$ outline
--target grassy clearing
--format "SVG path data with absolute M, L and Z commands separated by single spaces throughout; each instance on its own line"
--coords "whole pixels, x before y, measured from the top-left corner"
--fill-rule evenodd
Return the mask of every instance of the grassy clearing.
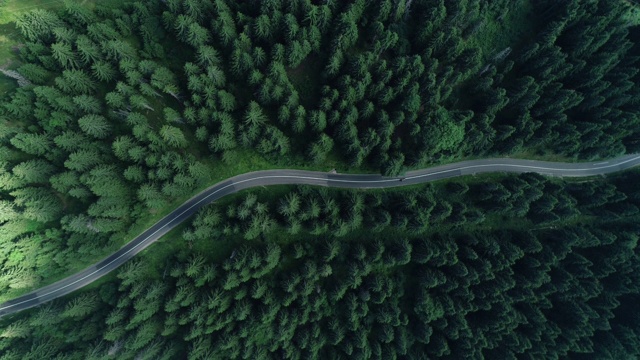
M 17 60 L 17 53 L 14 48 L 17 44 L 16 40 L 18 36 L 17 30 L 12 22 L 7 24 L 0 24 L 0 66 L 12 69 L 16 68 L 19 63 Z M 5 75 L 0 75 L 0 96 L 4 95 L 17 88 L 17 82 L 14 80 L 4 76 Z
M 5 0 L 0 2 L 0 24 L 7 24 L 15 21 L 18 15 L 36 9 L 56 9 L 64 7 L 64 0 Z M 95 3 L 95 1 L 78 1 L 84 3 Z
M 543 152 L 543 153 L 529 149 L 524 149 L 508 156 L 512 158 L 522 159 L 539 160 L 543 161 L 564 162 L 576 162 L 576 159 L 574 158 L 562 155 L 548 152 Z
M 0 0 L 0 24 L 7 24 L 15 21 L 18 15 L 36 9 L 58 10 L 64 8 L 65 0 Z M 133 0 L 70 0 L 70 2 L 80 4 L 90 9 L 95 9 L 96 6 L 107 7 L 115 7 Z

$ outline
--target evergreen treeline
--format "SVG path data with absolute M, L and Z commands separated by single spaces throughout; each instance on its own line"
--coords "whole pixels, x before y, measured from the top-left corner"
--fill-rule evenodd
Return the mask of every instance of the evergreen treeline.
M 504 49 L 481 49 L 476 45 L 487 24 L 503 21 L 508 11 L 516 11 L 517 2 L 474 0 L 449 2 L 438 0 L 394 1 L 296 1 L 157 0 L 131 3 L 113 10 L 97 6 L 94 11 L 70 1 L 60 13 L 37 9 L 20 16 L 16 24 L 26 42 L 19 48 L 23 64 L 17 70 L 22 87 L 4 97 L 0 112 L 0 232 L 4 254 L 0 261 L 4 274 L 0 290 L 34 288 L 42 277 L 56 276 L 85 255 L 89 260 L 120 243 L 132 223 L 166 207 L 171 200 L 191 194 L 195 187 L 209 180 L 211 169 L 205 165 L 209 153 L 228 157 L 237 148 L 252 148 L 268 157 L 302 155 L 319 164 L 330 154 L 337 154 L 351 165 L 374 167 L 386 174 L 396 174 L 408 166 L 421 166 L 445 157 L 537 150 L 591 158 L 638 151 L 638 57 L 640 50 L 630 39 L 639 29 L 626 27 L 620 16 L 626 6 L 623 1 L 535 1 L 531 21 L 539 30 L 534 40 Z
M 478 104 L 495 116 L 492 126 L 495 131 L 495 149 L 506 152 L 524 148 L 534 147 L 551 150 L 556 153 L 589 158 L 605 157 L 628 152 L 635 152 L 640 149 L 637 134 L 639 124 L 636 116 L 638 107 L 638 54 L 637 37 L 631 36 L 622 16 L 626 8 L 623 2 L 607 1 L 534 1 L 534 5 L 542 20 L 546 22 L 545 28 L 541 30 L 535 43 L 528 44 L 490 78 L 480 80 L 473 88 L 481 97 Z M 495 72 L 489 68 L 486 72 Z
M 141 258 L 126 264 L 118 273 L 117 280 L 35 309 L 7 322 L 0 335 L 1 359 L 77 358 L 164 359 L 289 358 L 299 359 L 432 358 L 536 359 L 540 358 L 617 359 L 638 356 L 640 276 L 638 209 L 640 190 L 633 185 L 639 177 L 637 172 L 606 181 L 572 182 L 549 181 L 528 175 L 507 177 L 492 186 L 451 182 L 433 197 L 437 205 L 455 193 L 499 213 L 509 208 L 509 200 L 545 189 L 556 200 L 534 201 L 529 211 L 541 214 L 541 221 L 554 221 L 541 210 L 561 197 L 585 218 L 574 221 L 553 222 L 553 226 L 527 226 L 523 217 L 519 228 L 494 230 L 481 227 L 418 234 L 407 231 L 393 221 L 374 237 L 368 231 L 348 240 L 329 234 L 313 235 L 304 230 L 292 241 L 278 242 L 236 238 L 235 247 L 216 262 L 209 255 L 185 250 L 166 261 L 164 272 L 155 273 Z M 185 232 L 184 240 L 219 241 L 222 235 L 212 232 L 211 226 L 246 207 L 247 200 L 274 218 L 281 216 L 267 205 L 277 206 L 282 214 L 294 191 L 281 202 L 262 203 L 252 195 L 226 203 L 224 216 L 216 204 L 201 212 Z M 325 198 L 351 206 L 347 193 L 356 198 L 360 192 L 335 192 Z M 251 213 L 243 225 L 251 227 Z
M 627 2 L 598 0 L 531 1 L 532 36 L 500 49 L 477 47 L 487 28 L 505 20 L 524 1 L 445 0 L 315 1 L 152 0 L 132 2 L 116 10 L 98 6 L 93 11 L 69 1 L 61 13 L 34 9 L 15 23 L 25 40 L 19 51 L 23 64 L 12 75 L 22 87 L 3 97 L 0 114 L 0 287 L 3 297 L 30 288 L 118 245 L 131 225 L 209 181 L 208 155 L 228 157 L 238 148 L 251 148 L 269 158 L 301 156 L 318 164 L 336 154 L 353 167 L 368 166 L 389 175 L 447 158 L 538 150 L 583 159 L 640 151 L 638 105 L 639 30 L 621 20 Z M 114 282 L 19 315 L 0 332 L 1 359 L 98 358 L 203 358 L 252 357 L 331 358 L 474 357 L 501 358 L 580 357 L 621 358 L 638 355 L 638 209 L 640 202 L 635 172 L 609 181 L 563 183 L 532 175 L 509 177 L 495 183 L 455 182 L 413 190 L 369 193 L 299 188 L 277 199 L 257 193 L 203 211 L 184 234 L 185 248 L 160 275 L 136 261 L 125 265 Z M 187 250 L 189 242 L 218 240 L 229 236 L 239 244 L 222 263 Z M 287 231 L 296 242 L 269 242 L 277 229 Z M 350 240 L 345 235 L 357 230 L 363 238 Z
M 388 174 L 396 174 L 405 166 L 421 166 L 446 156 L 515 152 L 530 149 L 586 158 L 605 157 L 638 150 L 637 91 L 637 50 L 628 35 L 628 28 L 621 16 L 627 9 L 624 2 L 582 1 L 536 1 L 532 16 L 539 35 L 529 42 L 502 49 L 480 49 L 474 45 L 487 19 L 496 21 L 519 5 L 505 1 L 367 1 L 316 3 L 309 1 L 266 1 L 226 4 L 222 2 L 169 2 L 170 14 L 163 13 L 164 20 L 175 23 L 179 39 L 193 47 L 199 59 L 185 67 L 191 99 L 185 102 L 185 112 L 211 135 L 205 139 L 213 151 L 224 151 L 240 145 L 256 147 L 260 152 L 286 154 L 290 148 L 306 153 L 311 161 L 320 162 L 335 148 L 352 166 L 371 165 Z M 231 127 L 226 118 L 229 111 L 242 121 Z M 216 87 L 225 99 L 210 99 Z M 250 93 L 237 91 L 237 83 L 243 83 Z M 226 83 L 219 77 L 227 69 Z
M 573 185 L 549 180 L 537 174 L 528 173 L 504 178 L 498 182 L 474 181 L 453 181 L 446 184 L 423 184 L 419 188 L 378 191 L 355 191 L 301 186 L 284 193 L 270 189 L 261 191 L 255 190 L 228 205 L 213 205 L 197 215 L 194 220 L 197 230 L 187 230 L 182 234 L 186 241 L 201 241 L 213 236 L 222 238 L 238 235 L 247 240 L 264 239 L 266 235 L 284 233 L 295 235 L 302 232 L 348 238 L 354 231 L 365 229 L 376 233 L 390 226 L 400 231 L 416 234 L 439 232 L 448 229 L 459 229 L 510 226 L 521 228 L 534 227 L 542 228 L 589 219 L 605 222 L 616 220 L 621 212 L 626 216 L 637 216 L 640 210 L 632 203 L 625 202 L 626 195 L 610 183 L 590 181 Z
M 43 10 L 34 10 L 20 17 L 16 24 L 27 41 L 19 52 L 26 63 L 17 70 L 30 84 L 20 88 L 3 102 L 0 112 L 0 237 L 3 249 L 0 260 L 3 272 L 0 288 L 8 296 L 11 290 L 36 287 L 42 277 L 49 278 L 76 266 L 82 257 L 89 262 L 121 243 L 125 233 L 134 222 L 167 205 L 169 200 L 191 194 L 196 186 L 209 179 L 203 160 L 196 152 L 187 150 L 186 129 L 180 127 L 181 119 L 176 102 L 162 97 L 177 92 L 178 77 L 165 59 L 173 54 L 160 21 L 158 4 L 134 3 L 124 10 L 97 9 L 93 12 L 74 2 L 65 2 L 64 12 L 57 14 Z

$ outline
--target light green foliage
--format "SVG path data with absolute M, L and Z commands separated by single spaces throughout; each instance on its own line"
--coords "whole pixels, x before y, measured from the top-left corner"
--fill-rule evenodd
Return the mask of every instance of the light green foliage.
M 30 332 L 29 326 L 26 321 L 17 321 L 4 328 L 2 332 L 0 333 L 0 337 L 5 338 L 24 338 L 29 336 Z
M 55 171 L 55 167 L 47 162 L 43 160 L 30 160 L 21 163 L 15 166 L 12 170 L 13 174 L 18 178 L 27 183 L 42 183 L 46 182 L 51 174 Z
M 52 54 L 55 59 L 59 61 L 61 65 L 65 68 L 76 68 L 78 64 L 76 58 L 76 56 L 71 47 L 68 43 L 56 43 L 51 45 Z
M 43 84 L 49 78 L 50 74 L 46 69 L 36 64 L 25 64 L 20 66 L 17 71 L 23 76 L 33 83 L 39 84 Z
M 68 158 L 64 164 L 66 168 L 82 172 L 87 170 L 96 165 L 100 162 L 100 155 L 96 151 L 90 150 L 81 150 L 70 154 Z
M 108 40 L 102 44 L 102 49 L 109 59 L 114 60 L 134 60 L 137 56 L 137 51 L 132 45 L 127 42 L 123 40 Z
M 55 13 L 45 10 L 39 9 L 35 9 L 21 15 L 16 20 L 16 25 L 26 39 L 31 41 L 35 41 L 41 38 L 50 39 L 52 35 L 52 30 L 56 27 L 63 25 L 63 23 Z
M 5 200 L 1 200 L 3 201 L 0 201 L 0 223 L 4 223 L 4 222 L 18 218 L 18 213 L 15 208 L 15 206 L 10 202 Z
M 76 47 L 78 51 L 80 57 L 84 63 L 88 63 L 95 62 L 92 66 L 94 73 L 98 79 L 103 79 L 105 74 L 109 74 L 108 68 L 109 64 L 99 60 L 102 60 L 103 55 L 99 46 L 93 41 L 88 37 L 84 35 L 79 35 L 76 42 Z M 96 71 L 95 68 L 97 68 L 103 71 Z
M 111 81 L 117 75 L 112 65 L 106 62 L 95 62 L 92 66 L 92 73 L 98 80 L 103 81 Z
M 56 86 L 63 91 L 70 94 L 87 94 L 95 90 L 96 85 L 94 80 L 85 72 L 81 70 L 66 70 L 61 74 L 64 76 L 55 79 Z
M 3 298 L 56 277 L 83 261 L 98 259 L 138 233 L 200 187 L 241 172 L 263 168 L 315 165 L 318 170 L 345 169 L 397 175 L 411 168 L 468 156 L 494 156 L 517 153 L 593 158 L 638 151 L 638 63 L 637 28 L 627 26 L 627 6 L 617 2 L 471 0 L 459 1 L 277 1 L 249 2 L 185 0 L 135 2 L 112 10 L 107 1 L 70 1 L 22 15 L 11 0 L 0 17 L 18 16 L 19 62 L 6 64 L 34 84 L 5 92 L 0 113 L 0 234 Z M 601 350 L 605 341 L 616 355 L 633 348 L 631 325 L 601 309 L 637 296 L 618 293 L 618 285 L 601 291 L 598 284 L 634 284 L 632 263 L 637 206 L 634 189 L 589 188 L 581 192 L 525 175 L 516 180 L 446 191 L 439 187 L 371 195 L 300 190 L 248 197 L 208 213 L 183 231 L 184 241 L 169 246 L 181 268 L 133 270 L 114 288 L 90 296 L 99 303 L 89 311 L 63 302 L 48 313 L 53 329 L 45 340 L 39 333 L 0 344 L 19 358 L 93 357 L 156 358 L 164 354 L 208 358 L 277 356 L 291 358 L 540 357 L 571 357 L 570 348 L 598 358 L 620 358 Z M 579 269 L 592 271 L 588 280 L 556 281 L 557 275 Z M 565 313 L 582 326 L 581 333 L 555 314 Z M 553 313 L 545 301 L 528 295 L 553 294 Z M 535 304 L 547 322 L 517 301 Z M 354 232 L 365 232 L 368 241 L 354 241 Z M 106 328 L 102 319 L 118 307 Z M 154 284 L 161 278 L 168 283 L 164 291 Z M 611 260 L 599 263 L 592 250 Z M 12 47 L 0 36 L 6 55 Z M 511 229 L 505 234 L 492 230 L 497 226 Z M 24 6 L 49 4 L 24 0 Z M 403 273 L 413 274 L 405 287 Z
M 12 145 L 28 154 L 37 155 L 44 155 L 50 150 L 51 146 L 51 142 L 46 135 L 38 134 L 24 133 L 20 133 L 12 137 L 10 141 Z
M 454 151 L 460 147 L 464 140 L 465 136 L 465 124 L 456 123 L 457 120 L 447 117 L 438 117 L 431 129 L 433 132 L 433 138 L 437 140 L 437 144 L 434 149 L 434 152 L 445 151 Z
M 167 107 L 163 109 L 163 110 L 165 121 L 168 123 L 180 123 L 183 121 L 182 117 L 179 112 L 172 108 Z
M 94 295 L 88 294 L 83 295 L 75 298 L 67 304 L 64 311 L 61 315 L 64 317 L 71 317 L 76 318 L 83 317 L 93 312 L 99 304 L 97 297 Z
M 636 26 L 640 24 L 640 5 L 637 4 L 632 1 L 628 1 L 629 7 L 628 11 L 625 17 L 628 21 L 630 23 Z
M 86 115 L 79 119 L 78 120 L 78 124 L 81 129 L 87 134 L 96 138 L 101 139 L 106 137 L 110 134 L 111 130 L 111 126 L 107 120 L 103 116 L 92 114 Z
M 47 188 L 25 187 L 11 192 L 10 195 L 13 196 L 14 203 L 24 208 L 22 214 L 25 218 L 44 223 L 54 220 L 59 216 L 62 210 L 62 207 L 57 198 Z
M 85 95 L 81 95 L 73 98 L 73 102 L 83 111 L 87 113 L 97 114 L 101 113 L 102 105 L 100 101 L 96 98 L 92 96 Z
M 638 266 L 635 215 L 619 212 L 605 216 L 616 216 L 626 230 L 608 230 L 606 222 L 558 223 L 552 228 L 519 224 L 510 230 L 478 227 L 472 232 L 436 231 L 420 234 L 407 232 L 396 218 L 375 239 L 368 230 L 344 239 L 303 234 L 277 243 L 267 234 L 268 242 L 247 242 L 240 234 L 215 262 L 208 254 L 189 251 L 168 255 L 163 278 L 146 272 L 144 259 L 125 264 L 112 285 L 109 303 L 98 300 L 97 289 L 66 300 L 61 309 L 62 319 L 47 324 L 47 335 L 30 329 L 28 324 L 42 322 L 42 315 L 32 315 L 24 322 L 5 328 L 6 338 L 19 355 L 32 349 L 45 335 L 68 339 L 72 327 L 95 322 L 101 332 L 83 328 L 84 339 L 102 339 L 111 347 L 120 344 L 123 357 L 133 357 L 136 349 L 152 349 L 167 342 L 186 349 L 187 356 L 227 357 L 233 350 L 259 357 L 261 345 L 305 359 L 324 354 L 332 358 L 347 354 L 361 358 L 380 350 L 397 357 L 442 356 L 454 358 L 502 352 L 515 356 L 539 351 L 559 357 L 570 356 L 582 341 L 594 344 L 584 352 L 597 357 L 610 353 L 610 342 L 601 339 L 602 330 L 617 341 L 616 353 L 637 355 L 636 338 L 624 335 L 637 333 L 637 324 L 615 317 L 602 317 L 610 311 L 623 311 L 630 317 L 638 315 L 633 302 L 639 287 L 629 282 Z M 540 198 L 530 190 L 544 188 L 561 203 L 561 197 L 572 197 L 571 204 L 585 214 L 604 214 L 609 210 L 637 204 L 637 187 L 630 185 L 637 173 L 616 179 L 582 183 L 552 181 L 530 174 L 498 178 L 498 182 L 452 182 L 409 191 L 387 191 L 370 194 L 344 190 L 291 192 L 273 205 L 285 216 L 296 217 L 306 213 L 304 197 L 322 193 L 327 201 L 372 214 L 389 205 L 400 213 L 423 212 L 424 203 L 462 200 L 491 214 L 502 213 L 525 199 L 533 204 L 526 221 L 538 222 Z M 212 233 L 224 216 L 216 209 L 220 204 L 203 209 L 184 233 L 200 235 L 190 241 L 219 241 L 230 236 Z M 254 195 L 223 201 L 239 215 L 244 208 L 261 208 L 261 199 Z M 78 337 L 69 344 L 80 354 L 96 350 Z M 512 348 L 511 337 L 528 345 L 524 348 Z M 600 285 L 613 282 L 629 284 L 615 289 Z M 607 194 L 595 201 L 591 193 Z M 475 342 L 481 335 L 488 343 Z
M 151 77 L 151 84 L 155 87 L 169 94 L 175 95 L 178 91 L 177 82 L 175 75 L 171 71 L 166 68 L 162 67 L 158 67 L 153 73 Z
M 180 129 L 176 127 L 168 125 L 164 125 L 160 130 L 160 136 L 171 146 L 180 148 L 187 146 L 187 141 L 184 135 Z

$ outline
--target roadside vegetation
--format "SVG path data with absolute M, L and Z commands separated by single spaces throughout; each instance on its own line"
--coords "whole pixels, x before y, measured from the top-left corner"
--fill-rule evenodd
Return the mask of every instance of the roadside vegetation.
M 629 6 L 629 8 L 627 13 L 625 17 L 628 21 L 630 25 L 636 26 L 640 25 L 640 3 L 636 0 L 622 0 L 625 1 Z
M 248 191 L 225 199 L 202 210 L 188 225 L 173 233 L 155 249 L 124 265 L 109 281 L 13 317 L 1 332 L 0 349 L 6 349 L 5 358 L 49 358 L 53 353 L 68 358 L 171 359 L 282 358 L 384 358 L 432 356 L 456 359 L 466 357 L 483 358 L 559 357 L 572 359 L 637 357 L 639 348 L 638 307 L 640 263 L 638 248 L 640 191 L 636 186 L 640 173 L 632 171 L 609 178 L 584 181 L 550 180 L 537 175 L 502 176 L 489 183 L 481 176 L 470 182 L 463 179 L 408 190 L 370 191 L 278 187 L 273 191 Z
M 631 1 L 424 0 L 340 1 L 282 0 L 246 1 L 216 0 L 82 1 L 0 0 L 0 264 L 0 302 L 70 274 L 114 251 L 197 191 L 235 174 L 270 168 L 297 168 L 396 175 L 410 169 L 475 157 L 506 156 L 572 160 L 599 159 L 640 151 L 639 81 L 640 31 Z M 50 358 L 61 352 L 83 359 L 92 346 L 98 355 L 111 351 L 117 358 L 152 357 L 166 345 L 197 359 L 242 351 L 257 356 L 306 357 L 319 347 L 324 357 L 385 357 L 419 353 L 457 357 L 456 351 L 473 348 L 488 357 L 509 357 L 494 349 L 543 351 L 540 343 L 556 343 L 551 351 L 562 358 L 568 351 L 601 354 L 606 341 L 620 354 L 633 352 L 627 323 L 608 332 L 606 322 L 627 311 L 637 290 L 580 290 L 583 283 L 631 282 L 630 267 L 637 266 L 631 219 L 637 219 L 637 192 L 618 180 L 597 180 L 574 191 L 571 184 L 528 175 L 517 177 L 479 177 L 403 190 L 362 192 L 281 188 L 239 195 L 211 207 L 161 245 L 166 256 L 155 255 L 145 271 L 143 259 L 126 266 L 119 278 L 70 300 L 28 313 L 0 336 L 0 358 Z M 540 308 L 565 301 L 561 293 L 576 291 L 595 330 L 573 335 L 568 319 L 556 319 L 547 326 L 531 318 L 547 311 L 527 309 L 532 294 L 506 294 L 519 300 L 491 298 L 468 317 L 450 301 L 409 294 L 412 286 L 444 276 L 412 276 L 426 270 L 411 250 L 440 242 L 457 246 L 467 234 L 494 250 L 479 251 L 472 262 L 496 265 L 497 290 L 523 281 L 526 271 L 558 283 L 540 298 Z M 391 295 L 378 316 L 366 311 L 374 285 L 356 280 L 331 301 L 331 283 L 339 284 L 363 266 L 377 272 Z M 611 237 L 625 238 L 622 248 L 613 248 L 608 269 L 578 278 L 573 251 L 595 264 L 593 244 L 611 245 Z M 223 294 L 241 302 L 223 319 L 206 317 L 205 296 L 234 278 L 239 281 Z M 329 267 L 342 270 L 295 283 L 287 293 L 302 292 L 304 301 L 282 293 L 282 278 L 307 259 L 318 269 Z M 274 289 L 271 301 L 296 304 L 294 313 L 266 309 L 248 294 L 258 279 L 261 287 Z M 510 244 L 525 238 L 548 247 L 557 259 L 520 260 L 523 254 Z M 352 246 L 372 247 L 374 243 L 392 251 L 374 249 L 355 265 L 349 263 Z M 527 319 L 541 328 L 522 331 L 527 340 L 507 338 L 499 331 L 521 327 Z M 590 243 L 557 250 L 552 238 L 593 238 Z M 314 317 L 305 320 L 311 293 L 326 297 Z M 36 315 L 51 320 L 52 337 L 33 329 Z M 480 324 L 505 313 L 514 315 L 506 327 Z M 339 244 L 332 260 L 317 257 L 326 242 Z M 468 290 L 471 285 L 457 278 L 438 291 Z M 470 345 L 456 342 L 470 334 L 461 324 L 464 318 L 478 341 Z M 515 260 L 494 260 L 503 247 L 514 251 Z M 352 318 L 331 317 L 328 309 L 357 312 Z M 456 266 L 455 257 L 433 262 L 432 267 Z M 255 263 L 247 275 L 237 257 Z M 405 321 L 403 316 L 428 325 L 433 330 Z M 201 264 L 192 271 L 186 270 L 192 260 Z M 388 324 L 370 333 L 376 321 Z M 328 340 L 317 344 L 319 330 Z M 608 211 L 589 205 L 599 201 Z M 619 264 L 621 256 L 636 260 Z M 367 351 L 360 346 L 373 337 Z M 465 272 L 456 267 L 454 277 Z

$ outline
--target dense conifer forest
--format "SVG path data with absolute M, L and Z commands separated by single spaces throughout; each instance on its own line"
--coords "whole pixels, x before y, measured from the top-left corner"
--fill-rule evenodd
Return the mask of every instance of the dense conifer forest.
M 623 0 L 349 0 L 149 0 L 90 6 L 69 0 L 59 7 L 26 11 L 16 18 L 16 61 L 0 70 L 15 87 L 0 97 L 0 303 L 76 271 L 119 248 L 179 202 L 220 179 L 259 167 L 303 167 L 396 175 L 412 169 L 460 159 L 496 156 L 582 160 L 604 159 L 640 150 L 640 22 L 632 20 L 633 3 Z M 622 359 L 640 356 L 640 277 L 639 241 L 640 173 L 631 171 L 610 177 L 568 182 L 532 174 L 471 177 L 391 191 L 354 191 L 300 187 L 280 187 L 244 192 L 208 207 L 166 240 L 90 289 L 0 321 L 0 359 L 29 359 L 418 358 L 529 358 Z
M 212 205 L 200 212 L 174 241 L 181 241 L 180 251 L 151 266 L 147 256 L 124 265 L 113 280 L 32 311 L 7 325 L 1 334 L 0 347 L 6 359 L 87 358 L 188 359 L 259 358 L 470 358 L 529 358 L 618 359 L 639 355 L 640 343 L 640 262 L 638 249 L 640 190 L 636 185 L 640 175 L 637 171 L 606 180 L 572 181 L 548 180 L 538 175 L 504 176 L 487 183 L 486 179 L 456 181 L 406 190 L 368 192 L 309 188 L 282 188 L 275 197 L 272 192 L 252 192 Z

